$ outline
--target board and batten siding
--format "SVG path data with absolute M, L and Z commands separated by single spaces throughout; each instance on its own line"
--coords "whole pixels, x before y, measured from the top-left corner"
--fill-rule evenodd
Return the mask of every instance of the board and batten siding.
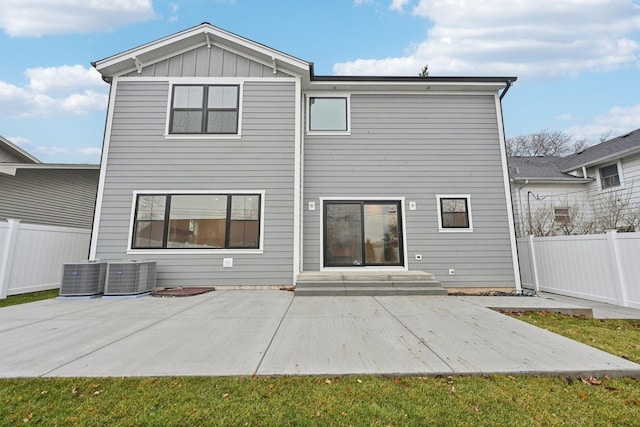
M 242 138 L 174 139 L 164 137 L 169 89 L 169 82 L 126 79 L 117 83 L 96 255 L 98 259 L 146 259 L 158 261 L 158 286 L 267 285 L 290 285 L 293 281 L 293 234 L 295 111 L 295 82 L 291 80 L 281 82 L 269 81 L 246 81 L 243 87 Z M 169 193 L 196 191 L 225 192 L 244 190 L 265 190 L 264 228 L 264 252 L 260 254 L 222 254 L 211 250 L 200 253 L 168 254 L 160 250 L 151 254 L 127 253 L 134 191 L 161 191 Z M 223 268 L 223 258 L 233 258 L 233 268 Z
M 506 195 L 501 156 L 495 95 L 458 95 L 366 94 L 351 93 L 351 135 L 333 136 L 305 135 L 304 150 L 304 270 L 311 271 L 320 269 L 320 232 L 321 210 L 308 211 L 308 203 L 331 197 L 373 198 L 380 197 L 405 197 L 405 231 L 409 269 L 431 272 L 446 287 L 514 287 L 515 283 Z M 453 194 L 469 195 L 474 232 L 438 232 L 437 194 Z M 408 202 L 416 202 L 417 210 L 409 210 Z M 415 254 L 422 254 L 422 262 L 415 259 Z M 449 275 L 449 269 L 455 269 L 455 275 Z
M 4 220 L 9 218 L 18 219 L 25 223 L 90 229 L 92 225 L 99 173 L 97 169 L 25 169 L 17 169 L 15 176 L 0 175 L 0 220 Z
M 216 46 L 203 46 L 141 68 L 141 73 L 135 71 L 126 75 L 130 77 L 141 76 L 146 77 L 274 77 L 273 68 Z M 278 70 L 276 77 L 288 76 Z

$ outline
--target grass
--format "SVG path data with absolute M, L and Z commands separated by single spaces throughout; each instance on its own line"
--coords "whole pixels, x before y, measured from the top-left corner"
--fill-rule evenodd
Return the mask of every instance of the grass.
M 578 380 L 495 376 L 491 377 L 421 377 L 401 378 L 367 377 L 320 378 L 312 377 L 232 378 L 106 378 L 22 379 L 2 380 L 0 394 L 0 418 L 2 425 L 117 425 L 122 426 L 155 425 L 362 425 L 368 426 L 483 425 L 637 425 L 640 418 L 640 379 L 605 379 L 601 385 L 590 385 Z
M 59 289 L 49 290 L 10 296 L 5 299 L 0 299 L 0 308 L 15 305 L 38 301 L 57 297 L 59 294 Z
M 393 426 L 458 425 L 464 426 L 501 425 L 534 426 L 637 425 L 640 418 L 640 378 L 610 378 L 590 379 L 506 376 L 474 377 L 388 377 L 356 376 L 336 378 L 335 377 L 252 377 L 68 378 L 0 379 L 0 426 L 27 425 L 134 426 L 145 425 L 222 425 L 226 426 L 265 425 L 336 425 Z M 640 363 L 640 321 L 599 320 L 544 313 L 516 314 L 517 318 Z
M 632 320 L 594 319 L 543 312 L 541 313 L 511 313 L 514 317 L 537 326 L 616 355 L 640 364 L 640 320 Z

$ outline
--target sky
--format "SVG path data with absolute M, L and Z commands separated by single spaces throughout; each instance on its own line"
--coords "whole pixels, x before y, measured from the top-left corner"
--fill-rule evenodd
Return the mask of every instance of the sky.
M 418 75 L 427 64 L 430 76 L 515 76 L 519 78 L 502 101 L 506 138 L 544 130 L 559 131 L 594 144 L 603 136 L 616 137 L 640 127 L 640 0 L 207 0 L 163 1 L 137 0 L 0 0 L 0 134 L 46 163 L 98 163 L 103 140 L 109 85 L 103 82 L 91 63 L 205 22 L 315 64 L 316 75 Z

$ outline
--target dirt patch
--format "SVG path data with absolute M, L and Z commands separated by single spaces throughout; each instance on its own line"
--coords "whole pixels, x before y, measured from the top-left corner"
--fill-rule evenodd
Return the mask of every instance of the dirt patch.
M 151 295 L 157 297 L 184 297 L 198 295 L 216 290 L 214 287 L 178 287 L 176 288 L 166 288 L 152 291 Z

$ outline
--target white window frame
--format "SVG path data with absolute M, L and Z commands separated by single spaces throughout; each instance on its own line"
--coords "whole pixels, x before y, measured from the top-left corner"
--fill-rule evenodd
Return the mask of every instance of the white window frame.
M 438 228 L 438 232 L 451 232 L 455 233 L 464 232 L 474 232 L 473 226 L 472 213 L 470 195 L 468 194 L 437 194 L 436 197 Z M 443 227 L 442 222 L 442 218 L 441 199 L 466 199 L 467 213 L 469 227 L 463 228 L 453 228 Z
M 596 167 L 596 174 L 597 184 L 600 191 L 607 191 L 615 189 L 620 189 L 625 188 L 624 181 L 624 177 L 622 168 L 622 164 L 621 160 L 617 160 L 619 161 L 609 163 Z M 618 172 L 619 181 L 619 185 L 611 186 L 604 188 L 602 186 L 601 169 L 608 167 L 615 164 Z
M 343 92 L 310 92 L 306 94 L 305 106 L 306 110 L 306 115 L 305 119 L 306 123 L 306 134 L 309 135 L 351 135 L 351 104 L 350 100 L 351 94 Z M 311 98 L 346 98 L 346 130 L 329 130 L 323 131 L 310 129 L 311 110 L 310 105 Z
M 554 207 L 554 223 L 557 224 L 562 225 L 566 225 L 571 223 L 571 208 L 566 206 L 560 206 L 558 207 Z M 564 215 L 558 215 L 558 210 L 566 210 L 567 212 L 566 216 Z M 558 220 L 559 216 L 560 218 L 565 217 L 566 217 L 566 221 L 560 221 Z
M 164 139 L 173 139 L 178 140 L 182 139 L 197 140 L 236 139 L 240 139 L 242 135 L 243 101 L 243 97 L 245 79 L 237 78 L 176 78 L 169 81 L 169 87 L 167 99 L 167 108 Z M 238 124 L 237 133 L 221 134 L 209 133 L 203 134 L 199 133 L 189 134 L 182 134 L 170 133 L 171 117 L 174 86 L 180 86 L 182 85 L 221 86 L 236 85 L 239 87 L 238 92 Z
M 187 255 L 204 254 L 260 254 L 264 253 L 264 221 L 266 190 L 203 190 L 195 191 L 173 190 L 159 190 L 145 191 L 137 190 L 132 192 L 131 211 L 130 215 L 127 247 L 126 254 L 143 254 L 174 255 L 183 254 Z M 242 249 L 243 248 L 233 249 L 174 249 L 170 248 L 166 249 L 161 248 L 153 249 L 132 249 L 132 245 L 134 228 L 136 205 L 138 195 L 167 195 L 165 194 L 196 195 L 219 194 L 241 195 L 248 194 L 259 194 L 261 199 L 260 204 L 260 239 L 258 248 Z

